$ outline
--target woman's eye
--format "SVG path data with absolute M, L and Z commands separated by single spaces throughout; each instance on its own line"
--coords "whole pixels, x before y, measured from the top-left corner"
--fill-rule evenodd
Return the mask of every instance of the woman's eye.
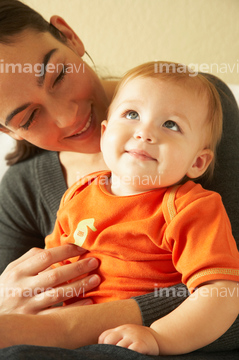
M 171 130 L 176 131 L 180 131 L 180 129 L 178 125 L 176 124 L 177 123 L 171 120 L 166 121 L 163 125 L 163 127 L 165 127 Z
M 61 72 L 60 73 L 55 80 L 53 84 L 53 87 L 58 83 L 62 81 L 64 78 L 66 74 L 67 70 L 67 66 L 64 65 L 62 68 Z
M 135 111 L 128 111 L 125 116 L 126 116 L 127 119 L 130 119 L 134 120 L 135 119 L 139 119 L 139 114 Z
M 36 116 L 39 109 L 35 109 L 31 114 L 29 118 L 25 124 L 20 126 L 22 129 L 27 130 L 28 130 L 28 129 L 35 119 Z

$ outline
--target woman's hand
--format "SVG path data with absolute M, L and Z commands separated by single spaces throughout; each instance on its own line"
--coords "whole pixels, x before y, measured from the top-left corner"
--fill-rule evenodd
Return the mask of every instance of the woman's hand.
M 143 354 L 152 355 L 159 355 L 159 347 L 155 335 L 155 331 L 147 327 L 133 324 L 127 324 L 115 328 L 104 331 L 100 336 L 98 340 L 99 344 L 108 344 L 115 345 L 127 348 L 138 352 Z
M 90 275 L 86 277 L 68 284 L 66 282 L 90 272 L 98 267 L 98 261 L 94 258 L 87 258 L 74 263 L 65 265 L 54 269 L 49 269 L 50 266 L 60 261 L 76 256 L 82 255 L 85 250 L 71 244 L 46 250 L 34 248 L 29 251 L 21 257 L 9 264 L 0 277 L 0 314 L 14 313 L 25 314 L 36 314 L 56 304 L 84 293 L 99 285 L 100 279 L 98 275 Z M 81 300 L 81 305 L 92 303 L 90 299 Z

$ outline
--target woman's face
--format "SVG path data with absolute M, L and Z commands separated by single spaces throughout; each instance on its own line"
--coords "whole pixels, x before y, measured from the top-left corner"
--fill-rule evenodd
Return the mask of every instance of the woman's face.
M 23 32 L 9 45 L 0 45 L 1 58 L 0 63 L 0 122 L 5 128 L 4 132 L 8 133 L 16 139 L 24 139 L 42 148 L 57 151 L 71 151 L 88 153 L 99 151 L 100 123 L 104 119 L 108 105 L 108 101 L 101 83 L 99 79 L 89 66 L 84 63 L 80 56 L 84 54 L 84 47 L 75 46 L 73 41 L 69 43 L 69 47 L 55 39 L 50 33 L 39 33 L 27 30 Z

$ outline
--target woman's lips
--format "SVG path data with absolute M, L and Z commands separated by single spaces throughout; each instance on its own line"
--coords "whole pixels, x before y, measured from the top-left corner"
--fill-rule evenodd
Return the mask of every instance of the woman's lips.
M 81 124 L 80 130 L 73 131 L 75 132 L 69 136 L 65 137 L 68 139 L 74 139 L 78 137 L 82 137 L 86 132 L 87 134 L 87 130 L 91 127 L 93 118 L 94 117 L 92 109 L 91 110 L 91 111 L 88 117 L 88 119 L 83 128 L 82 129 L 82 125 Z
M 157 159 L 153 158 L 150 154 L 143 150 L 135 149 L 131 149 L 133 150 L 129 150 L 125 152 L 132 156 L 136 158 L 144 161 L 148 161 L 150 160 L 157 161 Z
M 90 116 L 86 124 L 83 129 L 79 131 L 72 135 L 70 136 L 75 136 L 79 135 L 83 133 L 90 127 L 92 118 L 92 114 L 90 114 Z

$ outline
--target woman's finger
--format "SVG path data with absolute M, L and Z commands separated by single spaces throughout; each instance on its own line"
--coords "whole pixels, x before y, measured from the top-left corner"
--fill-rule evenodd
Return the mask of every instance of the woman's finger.
M 69 264 L 44 272 L 39 273 L 38 276 L 32 277 L 31 282 L 29 286 L 33 288 L 40 288 L 44 289 L 49 288 L 53 288 L 68 281 L 81 277 L 85 274 L 89 273 L 97 268 L 99 264 L 97 259 L 93 258 L 87 258 L 78 261 L 74 263 Z
M 59 287 L 49 289 L 39 294 L 36 294 L 32 299 L 34 302 L 34 307 L 35 311 L 40 311 L 47 308 L 64 301 L 68 300 L 72 298 L 79 297 L 83 300 L 86 293 L 92 289 L 100 284 L 100 277 L 97 275 L 91 275 L 81 280 L 76 281 L 72 283 L 63 285 Z
M 17 259 L 8 264 L 8 265 L 5 270 L 10 270 L 17 266 L 18 265 L 31 258 L 35 255 L 45 250 L 38 248 L 32 248 L 20 257 Z
M 67 244 L 65 245 L 49 249 L 45 249 L 37 253 L 23 262 L 17 265 L 21 276 L 33 276 L 43 271 L 49 267 L 54 264 L 62 261 L 69 258 L 79 256 L 80 256 L 87 251 L 75 245 L 71 244 Z

